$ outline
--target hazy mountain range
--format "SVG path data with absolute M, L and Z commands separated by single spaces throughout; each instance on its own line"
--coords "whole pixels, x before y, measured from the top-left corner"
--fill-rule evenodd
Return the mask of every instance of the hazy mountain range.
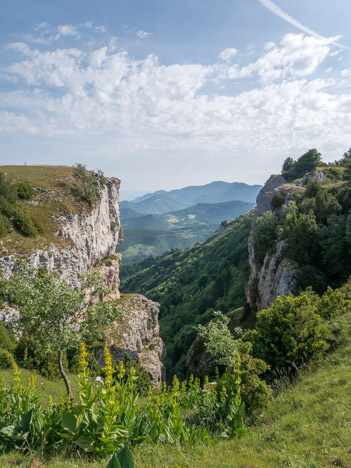
M 128 263 L 140 260 L 151 255 L 158 255 L 174 248 L 185 248 L 193 245 L 198 241 L 204 242 L 217 228 L 220 223 L 225 220 L 229 222 L 254 209 L 256 197 L 261 188 L 260 184 L 252 186 L 242 183 L 230 183 L 218 181 L 201 186 L 191 186 L 180 189 L 169 191 L 162 190 L 147 194 L 130 201 L 122 201 L 120 205 L 124 238 L 124 242 L 118 247 L 118 251 L 123 253 L 123 263 Z
M 262 186 L 258 185 L 251 186 L 244 183 L 235 182 L 231 183 L 221 181 L 217 181 L 201 186 L 191 186 L 170 191 L 161 190 L 141 196 L 132 201 L 125 201 L 121 202 L 121 209 L 130 208 L 141 214 L 161 214 L 186 208 L 201 203 L 219 203 L 231 201 L 241 201 L 255 203 L 256 197 Z

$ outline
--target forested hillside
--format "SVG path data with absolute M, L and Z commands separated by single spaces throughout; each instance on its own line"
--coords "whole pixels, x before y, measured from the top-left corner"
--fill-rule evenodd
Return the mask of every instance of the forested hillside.
M 167 346 L 166 366 L 169 377 L 175 373 L 179 376 L 185 375 L 185 364 L 186 354 L 196 335 L 196 324 L 206 323 L 210 320 L 213 310 L 230 311 L 245 305 L 245 287 L 249 274 L 247 243 L 252 219 L 252 213 L 240 217 L 228 226 L 226 231 L 222 236 L 210 238 L 206 243 L 183 250 L 179 250 L 165 254 L 155 259 L 147 259 L 137 264 L 122 266 L 121 277 L 121 291 L 126 292 L 137 291 L 160 303 L 161 307 L 160 320 L 160 333 Z

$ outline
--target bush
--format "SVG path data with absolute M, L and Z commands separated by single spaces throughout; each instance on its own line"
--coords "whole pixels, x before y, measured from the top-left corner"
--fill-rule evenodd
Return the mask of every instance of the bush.
M 28 200 L 29 199 L 35 194 L 34 190 L 32 186 L 26 182 L 19 182 L 15 184 L 17 189 L 17 193 L 19 198 Z
M 318 312 L 318 308 L 320 304 L 320 298 L 309 289 L 296 298 L 290 295 L 283 297 L 278 296 L 270 308 L 263 310 L 257 314 L 256 329 L 246 332 L 243 339 L 252 343 L 253 347 L 253 356 L 262 359 L 271 366 L 271 371 L 266 375 L 271 380 L 274 376 L 274 371 L 283 372 L 294 374 L 296 367 L 309 360 L 321 358 L 329 346 L 328 341 L 331 335 Z
M 255 225 L 253 235 L 253 242 L 255 254 L 255 262 L 258 266 L 262 266 L 265 256 L 267 252 L 272 246 L 277 238 L 276 231 L 277 226 L 279 221 L 277 216 L 271 211 L 266 211 L 264 215 L 258 218 Z
M 0 238 L 6 236 L 8 232 L 6 223 L 4 218 L 0 213 Z
M 10 336 L 5 327 L 1 322 L 0 324 L 0 338 L 1 348 L 6 350 L 10 352 L 12 352 L 15 350 L 16 346 L 14 339 Z M 1 309 L 1 305 L 0 303 L 0 307 Z
M 272 200 L 271 204 L 273 209 L 275 210 L 279 210 L 282 206 L 285 201 L 285 197 L 282 193 L 278 192 L 276 192 L 273 197 Z
M 0 348 L 0 369 L 4 369 L 11 368 L 15 362 L 12 354 L 8 351 L 6 349 Z
M 21 338 L 17 345 L 16 354 L 17 359 L 22 362 L 24 367 L 31 370 L 35 369 L 42 375 L 47 378 L 53 380 L 61 377 L 57 362 L 57 353 L 52 352 L 50 353 L 45 353 L 38 351 L 35 341 L 31 338 L 26 336 Z M 68 367 L 67 358 L 65 354 L 63 356 L 63 365 L 66 370 Z
M 11 203 L 15 203 L 17 199 L 17 190 L 15 185 L 11 183 L 3 172 L 0 172 L 0 196 L 2 196 Z
M 19 203 L 11 204 L 4 196 L 0 196 L 0 210 L 6 217 L 10 219 L 12 223 L 16 230 L 26 237 L 34 237 L 42 230 L 39 224 L 27 211 L 25 206 L 21 206 Z

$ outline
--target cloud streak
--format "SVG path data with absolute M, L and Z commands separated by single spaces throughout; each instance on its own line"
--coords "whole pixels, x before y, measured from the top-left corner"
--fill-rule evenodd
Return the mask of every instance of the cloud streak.
M 286 12 L 284 11 L 277 5 L 270 0 L 258 0 L 263 6 L 277 16 L 294 26 L 298 29 L 307 34 L 320 39 L 325 39 L 325 37 L 308 27 L 304 25 L 299 21 L 294 18 Z M 340 36 L 333 38 L 337 40 L 331 42 L 335 45 L 343 49 L 351 50 L 351 47 L 341 44 L 337 41 Z

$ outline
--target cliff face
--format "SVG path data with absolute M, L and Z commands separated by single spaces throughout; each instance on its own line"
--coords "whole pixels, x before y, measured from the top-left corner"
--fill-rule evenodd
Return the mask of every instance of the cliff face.
M 55 273 L 66 280 L 73 286 L 79 286 L 79 278 L 82 274 L 93 271 L 97 272 L 111 292 L 106 300 L 112 301 L 118 311 L 121 306 L 119 288 L 119 267 L 121 256 L 115 253 L 116 248 L 123 240 L 119 203 L 119 192 L 120 180 L 116 178 L 106 178 L 106 182 L 98 190 L 95 204 L 91 211 L 66 211 L 57 216 L 51 215 L 57 228 L 54 234 L 54 241 L 29 252 L 24 252 L 17 246 L 9 247 L 9 242 L 4 246 L 0 240 L 0 271 L 4 278 L 8 278 L 19 269 L 23 260 L 34 268 L 45 268 L 51 273 Z M 116 364 L 126 352 L 139 359 L 150 375 L 153 382 L 157 383 L 164 379 L 164 369 L 160 359 L 163 354 L 163 344 L 158 335 L 158 305 L 141 296 L 138 296 L 126 307 L 128 301 L 123 301 L 125 314 L 123 321 L 113 322 L 106 333 Z M 56 190 L 50 191 L 37 188 L 38 195 L 31 203 L 46 206 L 62 195 Z M 13 311 L 0 311 L 0 319 L 6 320 Z M 40 195 L 45 192 L 45 201 Z
M 19 264 L 25 259 L 33 268 L 45 268 L 51 273 L 56 272 L 63 278 L 67 279 L 72 285 L 76 285 L 80 275 L 89 271 L 101 261 L 114 253 L 116 248 L 121 242 L 123 238 L 119 208 L 119 191 L 120 182 L 117 178 L 106 178 L 106 183 L 97 191 L 97 200 L 91 212 L 86 211 L 81 214 L 67 213 L 56 220 L 60 225 L 56 235 L 72 241 L 62 249 L 53 242 L 46 248 L 37 250 L 30 254 L 20 255 L 16 252 L 2 251 L 2 257 L 0 257 L 0 266 L 2 274 L 6 279 L 10 276 L 19 268 Z
M 260 310 L 269 307 L 278 295 L 285 295 L 289 292 L 295 293 L 296 269 L 296 265 L 283 257 L 283 249 L 285 245 L 285 241 L 279 242 L 274 253 L 267 252 L 262 267 L 259 267 L 255 262 L 255 253 L 253 239 L 253 234 L 257 218 L 261 216 L 269 210 L 272 210 L 272 200 L 275 194 L 278 192 L 284 195 L 285 200 L 284 204 L 287 204 L 293 197 L 294 193 L 302 188 L 292 184 L 288 184 L 282 175 L 272 175 L 267 181 L 257 197 L 257 205 L 248 242 L 250 270 L 251 270 L 249 281 L 246 288 L 246 294 L 248 302 L 254 310 Z
M 149 375 L 153 383 L 161 383 L 165 378 L 165 369 L 161 361 L 164 356 L 165 352 L 164 344 L 159 336 L 159 326 L 158 322 L 159 304 L 148 299 L 143 296 L 135 294 L 122 294 L 120 300 L 117 302 L 116 309 L 124 315 L 124 319 L 114 321 L 110 326 L 106 334 L 107 338 L 107 343 L 115 363 L 123 359 L 125 352 L 135 359 L 139 359 L 141 363 Z M 103 363 L 103 354 L 101 350 L 98 357 L 101 364 Z

